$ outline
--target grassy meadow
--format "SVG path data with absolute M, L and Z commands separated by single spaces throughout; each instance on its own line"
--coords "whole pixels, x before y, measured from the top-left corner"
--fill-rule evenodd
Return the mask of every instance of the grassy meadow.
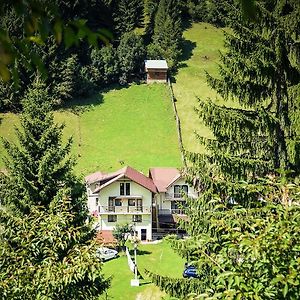
M 197 97 L 203 100 L 210 98 L 222 104 L 222 99 L 216 99 L 216 93 L 210 88 L 206 82 L 205 70 L 213 76 L 218 76 L 219 51 L 223 51 L 224 36 L 223 29 L 214 27 L 213 25 L 206 23 L 195 23 L 183 33 L 184 40 L 183 59 L 180 63 L 179 69 L 173 80 L 174 82 L 173 87 L 175 96 L 177 101 L 176 103 L 178 112 L 181 122 L 183 141 L 184 146 L 187 150 L 194 151 L 202 151 L 203 149 L 196 139 L 194 132 L 198 132 L 202 136 L 208 137 L 212 136 L 209 130 L 200 121 L 194 109 L 197 105 Z
M 140 287 L 130 287 L 130 280 L 134 278 L 133 274 L 129 269 L 126 256 L 123 252 L 119 258 L 105 262 L 103 266 L 103 271 L 106 277 L 112 276 L 111 286 L 106 293 L 100 297 L 100 300 L 112 299 L 117 300 L 150 300 L 169 299 L 169 297 L 155 286 L 150 281 L 144 274 L 144 270 L 147 269 L 156 273 L 176 278 L 181 278 L 184 267 L 184 260 L 175 253 L 167 242 L 164 241 L 157 244 L 142 244 L 138 246 L 139 251 L 137 257 L 137 261 L 140 273 L 142 274 L 143 278 L 140 282 Z
M 97 170 L 108 171 L 113 171 L 125 165 L 130 165 L 135 168 L 146 173 L 151 166 L 181 166 L 180 155 L 174 118 L 167 87 L 163 85 L 156 84 L 150 85 L 140 84 L 127 87 L 117 87 L 106 92 L 99 93 L 88 99 L 80 99 L 70 103 L 68 107 L 55 112 L 55 121 L 67 124 L 64 133 L 65 137 L 72 136 L 74 140 L 72 153 L 77 159 L 77 165 L 75 169 L 78 174 L 86 175 Z M 0 135 L 12 141 L 15 139 L 14 126 L 19 124 L 19 119 L 17 115 L 10 113 L 0 115 Z M 0 149 L 0 156 L 4 156 L 4 150 L 1 144 Z M 4 166 L 1 161 L 0 168 Z

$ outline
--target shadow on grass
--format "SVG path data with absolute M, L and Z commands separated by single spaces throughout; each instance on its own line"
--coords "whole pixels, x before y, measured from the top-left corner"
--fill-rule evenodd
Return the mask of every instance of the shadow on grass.
M 92 109 L 96 106 L 100 105 L 104 102 L 103 95 L 100 93 L 95 93 L 94 95 L 84 98 L 85 97 L 80 97 L 69 101 L 60 106 L 58 110 L 68 111 L 74 113 L 75 115 L 79 115 L 84 112 Z
M 112 84 L 102 88 L 97 91 L 95 91 L 92 95 L 84 97 L 84 96 L 73 99 L 64 103 L 59 107 L 58 106 L 58 110 L 62 110 L 71 112 L 77 115 L 79 115 L 86 111 L 88 111 L 92 109 L 96 106 L 100 105 L 104 103 L 104 99 L 103 94 L 112 90 L 117 90 L 126 89 L 130 87 L 131 86 L 127 84 L 125 85 L 116 84 Z
M 143 281 L 145 282 L 140 282 L 140 286 L 147 285 L 153 283 L 150 281 Z
M 196 42 L 193 42 L 189 40 L 184 39 L 182 43 L 183 52 L 180 58 L 180 61 L 185 61 L 189 59 L 193 56 L 193 51 L 196 47 Z
M 137 255 L 141 255 L 140 256 L 144 255 L 148 255 L 152 253 L 152 252 L 144 250 L 141 250 L 137 249 Z M 134 250 L 129 250 L 130 254 L 133 255 L 134 255 Z
M 177 69 L 173 72 L 172 73 L 171 79 L 171 83 L 175 83 L 176 81 L 174 77 L 175 76 L 178 74 L 179 69 L 188 67 L 187 63 L 185 61 L 189 60 L 193 55 L 193 51 L 196 47 L 196 43 L 186 39 L 184 39 L 182 43 L 182 47 L 183 51 L 178 64 Z

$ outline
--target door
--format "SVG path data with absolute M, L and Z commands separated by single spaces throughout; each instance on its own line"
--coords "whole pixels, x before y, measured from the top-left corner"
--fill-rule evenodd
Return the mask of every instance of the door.
M 142 213 L 143 209 L 142 204 L 142 199 L 137 199 L 137 208 L 136 206 L 137 211 L 141 211 Z
M 144 241 L 147 239 L 147 229 L 141 229 L 141 240 Z

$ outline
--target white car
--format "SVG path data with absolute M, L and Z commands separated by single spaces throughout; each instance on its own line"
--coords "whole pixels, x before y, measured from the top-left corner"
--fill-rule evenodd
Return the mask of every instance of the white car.
M 118 256 L 118 251 L 104 247 L 101 247 L 96 250 L 96 256 L 102 260 L 105 261 L 110 259 L 115 258 Z

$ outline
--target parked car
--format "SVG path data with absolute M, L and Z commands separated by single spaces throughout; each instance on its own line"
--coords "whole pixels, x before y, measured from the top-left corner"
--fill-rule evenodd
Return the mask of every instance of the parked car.
M 106 261 L 110 259 L 116 258 L 118 255 L 118 251 L 104 247 L 101 247 L 96 250 L 96 256 L 100 259 L 104 261 Z
M 199 278 L 199 275 L 198 275 L 196 267 L 192 265 L 185 265 L 185 268 L 183 272 L 183 277 L 186 278 Z

